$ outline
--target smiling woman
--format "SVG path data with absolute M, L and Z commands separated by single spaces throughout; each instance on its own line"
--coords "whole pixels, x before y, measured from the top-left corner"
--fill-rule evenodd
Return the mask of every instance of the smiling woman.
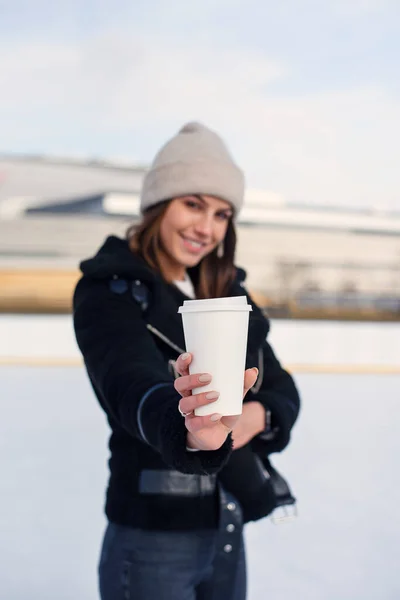
M 246 593 L 246 568 L 243 535 L 243 523 L 269 515 L 277 505 L 277 498 L 261 467 L 268 454 L 285 448 L 299 411 L 299 398 L 293 379 L 280 365 L 266 339 L 269 328 L 267 319 L 249 295 L 252 304 L 245 370 L 243 374 L 243 415 L 226 416 L 216 413 L 204 417 L 195 415 L 193 409 L 215 402 L 220 390 L 194 393 L 212 381 L 212 373 L 189 373 L 192 356 L 184 352 L 185 342 L 178 308 L 189 298 L 243 297 L 245 273 L 234 265 L 236 238 L 234 221 L 243 204 L 245 178 L 218 134 L 197 123 L 188 123 L 160 150 L 145 178 L 141 196 L 142 222 L 128 229 L 126 239 L 109 237 L 96 256 L 80 264 L 83 275 L 74 294 L 74 323 L 76 336 L 92 386 L 111 426 L 110 479 L 107 494 L 106 513 L 109 522 L 104 539 L 99 568 L 101 600 L 132 598 L 139 600 L 204 600 L 213 597 L 228 600 L 244 600 Z M 264 374 L 256 384 L 258 370 Z

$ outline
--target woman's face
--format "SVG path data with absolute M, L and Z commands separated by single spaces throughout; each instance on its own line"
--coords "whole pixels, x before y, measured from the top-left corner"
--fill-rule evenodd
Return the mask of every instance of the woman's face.
M 197 265 L 203 258 L 217 247 L 224 238 L 227 230 L 228 223 L 233 214 L 233 210 L 228 202 L 211 196 L 203 195 L 190 195 L 174 199 L 169 203 L 160 225 L 160 239 L 165 261 L 164 269 L 175 279 L 182 279 L 187 268 Z

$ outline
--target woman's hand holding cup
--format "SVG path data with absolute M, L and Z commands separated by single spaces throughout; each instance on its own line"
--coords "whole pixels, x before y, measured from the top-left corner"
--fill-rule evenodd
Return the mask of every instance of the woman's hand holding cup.
M 221 447 L 241 416 L 223 416 L 217 413 L 205 416 L 195 416 L 194 410 L 198 407 L 213 403 L 219 396 L 218 391 L 209 391 L 202 393 L 192 394 L 193 389 L 209 385 L 212 379 L 211 375 L 206 373 L 194 374 L 189 374 L 189 366 L 193 357 L 188 353 L 180 355 L 176 363 L 176 370 L 182 376 L 175 380 L 175 388 L 182 397 L 178 407 L 179 411 L 185 419 L 185 424 L 188 431 L 187 438 L 187 448 L 202 450 L 216 450 Z M 243 397 L 254 384 L 258 375 L 258 370 L 254 368 L 245 371 Z

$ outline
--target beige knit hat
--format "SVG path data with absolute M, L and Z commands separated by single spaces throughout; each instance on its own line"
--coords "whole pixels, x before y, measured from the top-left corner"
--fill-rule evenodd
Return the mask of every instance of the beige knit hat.
M 202 194 L 215 196 L 229 202 L 233 207 L 236 214 L 241 210 L 244 198 L 244 177 L 243 173 L 233 160 L 226 146 L 218 134 L 199 123 L 191 122 L 183 126 L 176 136 L 167 142 L 157 154 L 151 166 L 144 179 L 141 195 L 141 211 L 144 212 L 149 208 L 162 201 L 189 194 Z

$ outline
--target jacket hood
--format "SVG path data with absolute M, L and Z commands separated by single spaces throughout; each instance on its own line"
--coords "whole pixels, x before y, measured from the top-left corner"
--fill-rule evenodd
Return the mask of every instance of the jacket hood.
M 85 276 L 95 279 L 100 279 L 109 278 L 114 276 L 130 278 L 137 278 L 149 282 L 154 280 L 157 276 L 141 257 L 132 253 L 129 248 L 127 240 L 119 238 L 115 236 L 111 236 L 107 238 L 94 257 L 85 260 L 80 263 L 80 269 Z

